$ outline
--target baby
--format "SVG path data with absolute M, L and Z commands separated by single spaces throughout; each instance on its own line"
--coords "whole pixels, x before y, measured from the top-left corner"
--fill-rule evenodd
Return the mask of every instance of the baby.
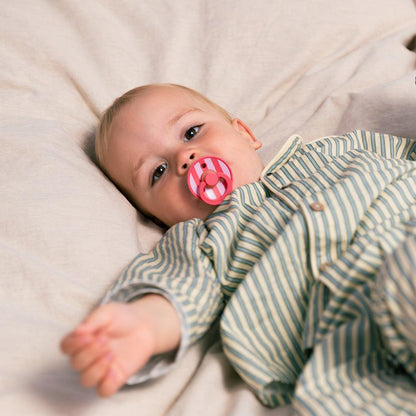
M 262 145 L 245 124 L 199 93 L 182 86 L 163 84 L 135 88 L 117 99 L 104 115 L 97 131 L 96 152 L 101 168 L 141 212 L 170 228 L 150 254 L 139 254 L 112 287 L 99 307 L 62 341 L 61 350 L 70 356 L 72 366 L 81 373 L 83 386 L 95 387 L 101 396 L 111 396 L 127 382 L 134 383 L 162 374 L 180 359 L 185 349 L 202 336 L 219 315 L 224 351 L 233 366 L 265 405 L 272 406 L 292 402 L 298 412 L 308 414 L 332 414 L 364 407 L 369 414 L 391 413 L 404 407 L 414 408 L 416 394 L 416 259 L 416 143 L 410 140 L 368 132 L 355 132 L 339 137 L 327 137 L 306 145 L 294 135 L 265 169 L 257 151 Z M 197 197 L 188 187 L 188 173 L 199 159 L 208 156 L 222 159 L 232 174 L 232 181 L 224 183 L 228 196 L 217 205 Z

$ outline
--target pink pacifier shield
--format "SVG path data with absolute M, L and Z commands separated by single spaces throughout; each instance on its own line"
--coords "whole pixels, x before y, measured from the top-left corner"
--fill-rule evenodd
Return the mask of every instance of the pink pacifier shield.
M 232 173 L 230 167 L 221 159 L 213 156 L 201 157 L 193 163 L 188 172 L 187 180 L 189 188 L 193 195 L 208 204 L 213 205 L 219 205 L 232 190 Z

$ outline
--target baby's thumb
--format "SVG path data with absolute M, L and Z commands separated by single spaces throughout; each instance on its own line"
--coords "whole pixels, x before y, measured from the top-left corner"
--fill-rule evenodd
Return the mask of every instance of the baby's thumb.
M 107 305 L 100 306 L 84 319 L 84 321 L 76 328 L 75 332 L 79 334 L 88 333 L 96 333 L 104 330 L 111 322 L 111 309 L 112 309 L 110 304 L 105 304 Z

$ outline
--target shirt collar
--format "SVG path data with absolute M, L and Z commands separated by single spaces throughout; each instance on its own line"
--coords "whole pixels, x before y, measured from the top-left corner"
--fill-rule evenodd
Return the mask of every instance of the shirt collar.
M 274 158 L 268 163 L 264 169 L 261 174 L 261 178 L 264 178 L 279 169 L 296 153 L 303 143 L 303 139 L 297 135 L 292 135 L 286 142 Z

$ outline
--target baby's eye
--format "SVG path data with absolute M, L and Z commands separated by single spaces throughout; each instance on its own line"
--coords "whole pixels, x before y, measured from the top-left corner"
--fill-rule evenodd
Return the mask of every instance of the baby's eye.
M 162 175 L 163 175 L 167 168 L 167 164 L 165 163 L 164 163 L 160 165 L 153 171 L 152 182 L 152 187 L 156 181 L 159 180 Z
M 194 126 L 190 128 L 185 132 L 184 139 L 185 142 L 190 140 L 196 136 L 201 126 L 201 125 L 197 126 Z

